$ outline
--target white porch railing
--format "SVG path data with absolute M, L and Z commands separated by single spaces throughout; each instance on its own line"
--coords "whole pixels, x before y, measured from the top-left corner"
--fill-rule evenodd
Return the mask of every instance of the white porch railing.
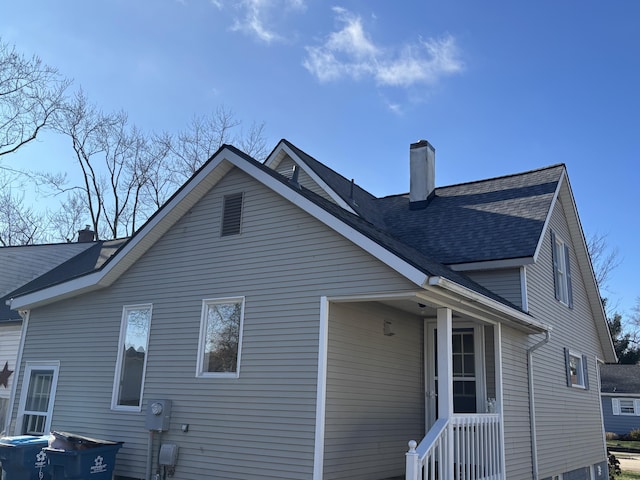
M 406 455 L 406 480 L 504 480 L 502 456 L 503 444 L 501 437 L 500 414 L 474 414 L 472 415 L 454 415 L 448 419 L 438 419 L 419 445 L 413 440 L 409 442 L 409 451 Z

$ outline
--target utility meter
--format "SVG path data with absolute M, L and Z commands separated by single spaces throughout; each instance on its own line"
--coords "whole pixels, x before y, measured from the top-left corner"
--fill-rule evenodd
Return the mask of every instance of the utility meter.
M 171 409 L 171 400 L 162 399 L 164 400 L 150 400 L 147 406 L 146 419 L 146 429 L 160 432 L 169 430 Z

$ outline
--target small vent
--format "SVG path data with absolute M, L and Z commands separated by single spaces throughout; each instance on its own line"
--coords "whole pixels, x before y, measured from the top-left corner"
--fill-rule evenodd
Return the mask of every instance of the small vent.
M 235 194 L 224 196 L 222 225 L 221 232 L 221 236 L 226 236 L 239 234 L 240 232 L 242 213 L 243 197 L 243 193 L 239 193 Z

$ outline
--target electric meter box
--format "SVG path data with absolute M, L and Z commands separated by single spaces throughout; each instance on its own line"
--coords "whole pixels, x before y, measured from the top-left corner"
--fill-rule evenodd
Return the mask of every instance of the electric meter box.
M 171 400 L 164 399 L 162 400 L 150 400 L 147 406 L 146 419 L 146 429 L 160 432 L 169 430 L 171 411 Z

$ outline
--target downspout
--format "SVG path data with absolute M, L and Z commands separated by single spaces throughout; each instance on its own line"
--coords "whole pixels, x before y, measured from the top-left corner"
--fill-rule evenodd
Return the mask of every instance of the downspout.
M 533 480 L 538 480 L 539 476 L 538 467 L 537 437 L 536 428 L 534 391 L 533 370 L 533 353 L 539 348 L 549 342 L 550 336 L 548 329 L 545 333 L 545 338 L 531 347 L 527 351 L 527 365 L 528 373 L 529 395 L 530 423 L 532 458 L 532 466 Z
M 17 391 L 17 386 L 20 373 L 23 353 L 30 315 L 30 310 L 20 310 L 19 313 L 22 319 L 21 334 L 16 360 L 14 376 L 10 395 L 7 416 L 5 420 L 4 428 L 0 428 L 0 431 L 4 431 L 8 434 L 12 419 Z M 16 429 L 15 434 L 20 434 Z M 15 428 L 18 428 L 17 423 Z M 1 424 L 0 427 L 4 427 Z

